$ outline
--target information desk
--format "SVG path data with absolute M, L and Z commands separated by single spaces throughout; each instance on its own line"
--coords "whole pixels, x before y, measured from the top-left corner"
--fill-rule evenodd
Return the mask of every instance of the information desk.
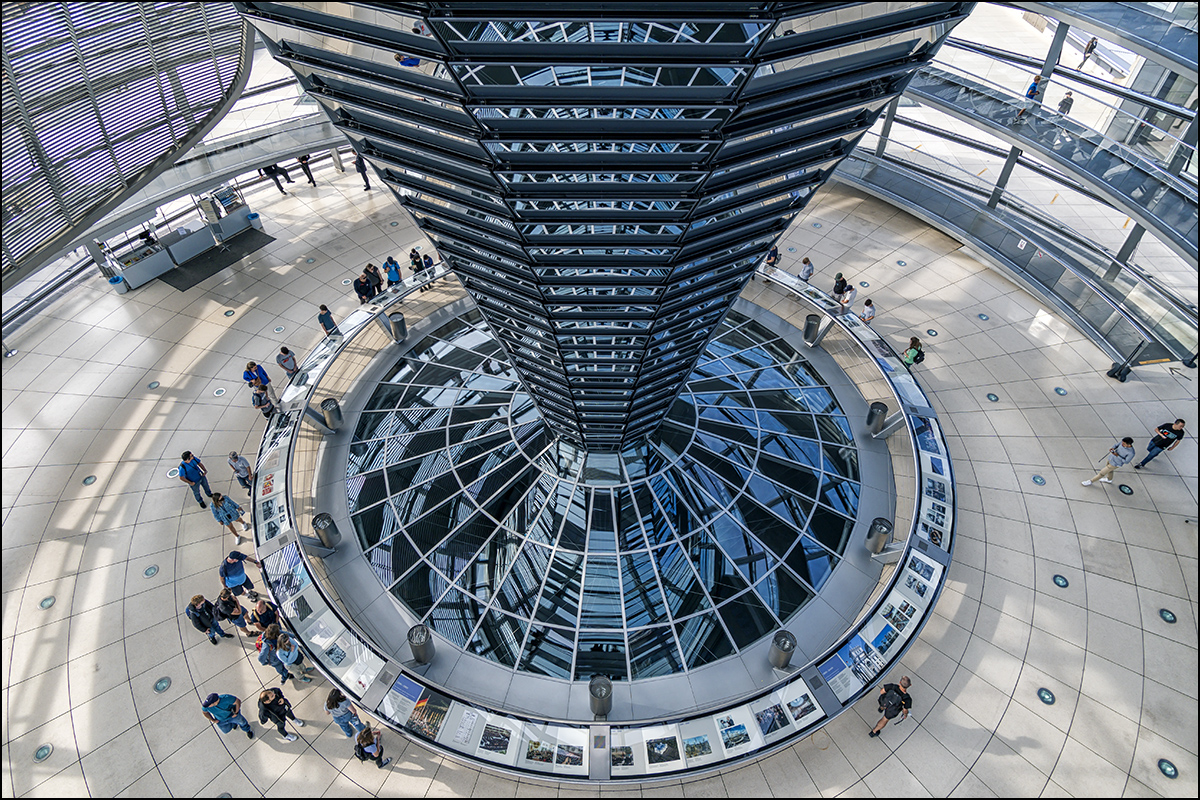
M 211 231 L 206 226 L 196 230 L 190 231 L 186 228 L 180 228 L 164 236 L 159 240 L 167 249 L 176 265 L 181 265 L 215 246 L 216 242 Z
M 448 756 L 513 773 L 537 773 L 565 780 L 645 779 L 724 767 L 733 762 L 770 753 L 814 731 L 876 689 L 928 620 L 950 565 L 954 541 L 955 493 L 947 442 L 925 395 L 894 351 L 874 331 L 853 316 L 837 316 L 838 302 L 777 269 L 761 268 L 757 274 L 783 285 L 800 303 L 822 316 L 823 347 L 861 385 L 865 382 L 886 392 L 898 428 L 894 458 L 908 462 L 897 485 L 896 540 L 884 555 L 895 568 L 885 575 L 870 607 L 825 652 L 779 676 L 778 681 L 737 702 L 682 717 L 617 723 L 529 718 L 449 694 L 401 661 L 380 652 L 324 583 L 324 566 L 308 530 L 297 530 L 298 514 L 311 524 L 310 511 L 301 508 L 312 489 L 313 471 L 295 466 L 297 433 L 323 377 L 340 354 L 379 316 L 416 287 L 406 280 L 404 293 L 387 296 L 349 316 L 339 325 L 344 335 L 325 338 L 302 363 L 297 383 L 284 392 L 287 400 L 269 424 L 259 452 L 253 497 L 256 547 L 268 585 L 285 616 L 284 622 L 297 636 L 310 657 L 332 683 L 403 735 L 419 739 Z M 900 495 L 914 502 L 910 519 L 900 521 Z
M 110 265 L 118 269 L 130 288 L 137 288 L 142 285 L 175 267 L 176 265 L 167 249 L 160 244 L 142 246 L 132 254 L 124 257 L 118 261 L 110 256 Z
M 228 210 L 226 215 L 214 223 L 209 223 L 209 227 L 218 239 L 223 240 L 230 238 L 250 227 L 249 214 L 253 212 L 249 206 L 242 204 Z

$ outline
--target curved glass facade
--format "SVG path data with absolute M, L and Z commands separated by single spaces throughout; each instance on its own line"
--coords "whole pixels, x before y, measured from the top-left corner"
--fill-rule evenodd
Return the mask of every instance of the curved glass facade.
M 380 382 L 357 422 L 346 473 L 349 510 L 360 545 L 376 576 L 420 619 L 462 649 L 512 668 L 571 680 L 602 673 L 616 680 L 655 677 L 694 668 L 735 653 L 777 628 L 816 595 L 838 563 L 854 524 L 860 490 L 857 452 L 849 424 L 819 373 L 794 348 L 753 320 L 730 313 L 700 359 L 660 429 L 643 444 L 617 453 L 587 453 L 552 435 L 478 311 L 472 310 L 431 332 L 403 356 Z

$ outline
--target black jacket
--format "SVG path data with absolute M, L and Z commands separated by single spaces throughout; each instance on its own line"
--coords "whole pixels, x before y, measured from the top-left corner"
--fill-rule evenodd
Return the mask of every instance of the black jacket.
M 259 722 L 264 725 L 271 724 L 280 725 L 284 724 L 292 707 L 290 702 L 279 692 L 272 703 L 264 703 L 260 698 L 258 702 Z
M 213 604 L 206 599 L 199 609 L 189 604 L 185 612 L 188 617 L 196 629 L 207 634 L 209 632 L 215 613 Z

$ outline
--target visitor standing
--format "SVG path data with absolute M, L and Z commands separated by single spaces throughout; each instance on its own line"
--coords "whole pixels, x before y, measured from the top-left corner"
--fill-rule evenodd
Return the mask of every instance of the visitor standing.
M 294 639 L 288 632 L 278 632 L 276 656 L 289 669 L 295 666 L 300 672 L 298 679 L 305 683 L 312 682 L 308 674 L 314 671 L 313 667 L 305 666 L 303 654 Z M 273 627 L 278 629 L 277 625 Z
M 1073 96 L 1071 91 L 1067 91 L 1064 96 L 1060 101 L 1058 105 L 1058 109 L 1059 113 L 1065 116 L 1068 115 L 1073 105 Z
M 814 274 L 815 267 L 807 256 L 801 260 L 801 268 L 799 274 L 800 279 L 808 282 Z
M 865 323 L 870 324 L 875 317 L 876 311 L 872 299 L 865 299 L 863 311 L 859 315 L 860 320 Z
M 903 356 L 903 360 L 905 364 L 911 367 L 912 365 L 922 363 L 925 358 L 922 345 L 920 341 L 917 337 L 911 337 L 909 345 L 904 352 Z
M 297 161 L 306 176 L 309 183 L 314 186 L 316 185 L 314 178 L 309 165 L 310 155 L 305 154 L 297 157 Z
M 215 724 L 224 733 L 229 733 L 236 727 L 241 728 L 250 740 L 254 738 L 254 733 L 249 723 L 240 712 L 241 702 L 235 695 L 211 693 L 202 703 L 202 713 L 206 719 Z
M 211 498 L 213 496 L 206 477 L 206 469 L 199 458 L 195 457 L 190 451 L 183 451 L 181 458 L 181 462 L 179 466 L 179 480 L 190 486 L 196 500 L 201 508 L 207 508 L 207 504 L 200 498 L 200 487 L 204 489 L 206 495 Z
M 369 191 L 370 187 L 367 169 L 367 165 L 362 155 L 356 152 L 355 159 L 355 170 L 361 175 L 364 182 L 364 191 Z
M 249 385 L 253 386 L 254 379 L 257 378 L 266 389 L 268 395 L 273 403 L 278 403 L 278 398 L 273 388 L 269 377 L 262 366 L 253 361 L 247 363 L 243 374 L 243 378 Z
M 888 683 L 881 687 L 878 707 L 879 711 L 883 716 L 869 732 L 869 737 L 877 737 L 885 726 L 898 715 L 902 715 L 901 720 L 906 719 L 912 706 L 912 698 L 907 690 L 911 687 L 911 681 L 908 676 L 900 677 L 899 684 Z
M 1146 457 L 1133 468 L 1140 469 L 1165 450 L 1173 450 L 1184 437 L 1184 431 L 1185 423 L 1183 419 L 1178 419 L 1173 423 L 1166 423 L 1156 426 L 1155 435 L 1148 444 Z
M 1077 69 L 1082 69 L 1087 60 L 1093 55 L 1098 45 L 1098 37 L 1093 36 L 1085 46 L 1083 53 L 1083 57 Z
M 292 709 L 292 705 L 283 694 L 281 689 L 273 687 L 262 691 L 259 696 L 258 707 L 260 724 L 266 725 L 275 724 L 284 740 L 289 742 L 297 740 L 297 735 L 288 732 L 286 728 L 286 721 L 290 719 L 295 722 L 298 727 L 305 727 L 305 721 L 296 718 Z
M 271 625 L 279 623 L 279 614 L 277 606 L 273 603 L 261 597 L 260 597 L 249 615 L 249 622 L 260 632 L 266 631 Z
M 258 659 L 261 664 L 274 668 L 281 677 L 281 685 L 285 684 L 292 677 L 289 670 L 278 657 L 277 648 L 277 642 L 280 628 L 277 624 L 269 625 L 267 630 L 261 633 L 258 638 L 259 655 Z
M 365 271 L 353 281 L 353 288 L 360 302 L 360 305 L 368 303 L 374 295 L 372 284 L 366 272 Z
M 837 272 L 835 278 L 835 283 L 832 290 L 833 299 L 840 304 L 842 302 L 842 298 L 846 291 L 848 283 L 841 272 Z
M 1112 475 L 1116 470 L 1132 461 L 1135 454 L 1133 437 L 1125 437 L 1114 445 L 1105 456 L 1106 462 L 1092 478 L 1082 481 L 1082 486 L 1090 486 L 1096 481 L 1107 483 L 1112 483 Z
M 332 315 L 326 305 L 322 304 L 319 307 L 318 321 L 322 328 L 326 336 L 341 335 L 340 330 L 336 324 Z
M 254 385 L 254 390 L 251 398 L 253 407 L 261 411 L 264 418 L 269 419 L 275 410 L 275 406 L 267 394 L 267 389 L 256 379 Z
M 350 700 L 339 689 L 335 688 L 330 691 L 325 704 L 326 713 L 331 716 L 348 738 L 354 738 L 356 733 L 366 730 L 366 726 L 360 721 L 356 709 Z
M 765 261 L 765 266 L 774 267 L 778 266 L 779 258 L 779 253 L 776 246 L 772 246 L 767 255 Z
M 217 645 L 220 638 L 233 638 L 232 634 L 225 633 L 220 626 L 216 610 L 211 602 L 205 599 L 203 595 L 199 594 L 192 597 L 184 612 L 196 629 L 206 634 L 213 645 Z
M 386 272 L 387 280 L 387 289 L 402 284 L 402 277 L 399 264 L 391 255 L 387 259 L 384 263 L 384 268 Z
M 224 588 L 219 594 L 217 601 L 214 605 L 218 618 L 229 621 L 245 635 L 252 635 L 247 624 L 247 618 L 244 607 L 240 603 L 240 601 L 229 588 Z
M 250 463 L 235 451 L 230 451 L 228 458 L 228 464 L 233 469 L 235 477 L 240 485 L 250 493 L 252 492 L 252 482 L 254 475 Z
M 245 591 L 250 601 L 256 603 L 258 599 L 258 594 L 254 589 L 254 584 L 245 571 L 245 562 L 249 562 L 261 568 L 261 562 L 235 550 L 229 552 L 219 568 L 219 575 L 223 586 L 231 590 L 234 595 L 240 595 Z
M 848 281 L 845 290 L 842 295 L 841 300 L 843 314 L 850 312 L 853 304 L 857 296 L 857 289 L 852 281 Z
M 233 499 L 218 492 L 213 494 L 213 503 L 211 511 L 215 519 L 235 536 L 235 545 L 240 545 L 243 540 L 242 532 L 250 531 L 250 526 L 243 518 L 244 510 Z M 241 533 L 234 528 L 235 521 L 240 523 L 242 527 Z
M 280 352 L 276 357 L 277 364 L 284 369 L 289 380 L 293 378 L 298 372 L 298 364 L 294 354 L 286 347 L 281 347 Z
M 378 267 L 372 263 L 368 263 L 364 269 L 364 271 L 372 285 L 373 291 L 373 295 L 377 295 L 383 290 L 383 277 Z

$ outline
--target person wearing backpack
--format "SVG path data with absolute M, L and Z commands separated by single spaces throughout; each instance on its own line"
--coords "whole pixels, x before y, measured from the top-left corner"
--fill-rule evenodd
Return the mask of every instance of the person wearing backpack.
M 910 366 L 922 363 L 925 357 L 920 340 L 916 337 L 911 337 L 909 346 L 905 351 L 903 355 L 903 360 L 906 365 Z
M 392 762 L 391 757 L 384 759 L 381 742 L 382 733 L 379 729 L 373 730 L 368 728 L 360 732 L 356 740 L 354 751 L 356 757 L 361 761 L 373 760 L 378 768 L 382 769 Z
M 879 710 L 883 716 L 869 733 L 869 737 L 877 737 L 890 720 L 901 714 L 901 719 L 906 719 L 912 706 L 912 698 L 907 690 L 912 685 L 909 676 L 902 676 L 897 684 L 886 684 L 880 689 Z

